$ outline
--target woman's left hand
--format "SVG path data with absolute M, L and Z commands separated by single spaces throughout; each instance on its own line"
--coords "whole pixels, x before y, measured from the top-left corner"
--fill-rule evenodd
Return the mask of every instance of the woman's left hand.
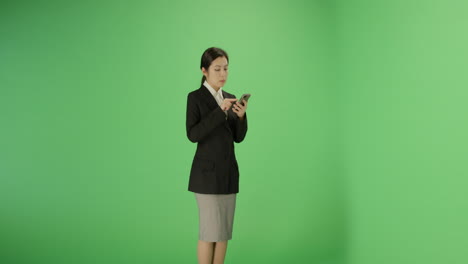
M 232 105 L 232 109 L 234 113 L 235 112 L 239 118 L 239 119 L 243 120 L 244 118 L 248 103 L 248 102 L 243 99 L 242 101 L 244 105 L 243 105 L 237 101 L 236 102 L 236 103 Z

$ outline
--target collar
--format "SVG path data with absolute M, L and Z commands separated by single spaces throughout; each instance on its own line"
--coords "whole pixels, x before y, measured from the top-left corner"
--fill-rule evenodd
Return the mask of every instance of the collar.
M 205 80 L 203 84 L 210 92 L 213 96 L 216 96 L 217 93 L 220 93 L 222 96 L 222 88 L 221 86 L 219 90 L 218 91 L 218 92 L 213 88 L 212 87 L 209 83 Z

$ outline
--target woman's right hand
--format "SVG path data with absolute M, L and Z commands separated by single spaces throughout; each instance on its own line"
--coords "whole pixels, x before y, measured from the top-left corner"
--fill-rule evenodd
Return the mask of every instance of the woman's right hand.
M 220 106 L 223 111 L 225 111 L 229 109 L 232 105 L 233 103 L 237 101 L 237 99 L 235 98 L 226 98 L 226 100 L 225 98 Z

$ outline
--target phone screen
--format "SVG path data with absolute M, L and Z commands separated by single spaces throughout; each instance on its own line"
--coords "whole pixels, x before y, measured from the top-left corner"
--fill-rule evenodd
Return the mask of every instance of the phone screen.
M 242 101 L 243 100 L 248 101 L 249 97 L 250 99 L 250 94 L 243 94 L 239 100 L 239 104 L 240 102 L 243 106 L 244 105 Z

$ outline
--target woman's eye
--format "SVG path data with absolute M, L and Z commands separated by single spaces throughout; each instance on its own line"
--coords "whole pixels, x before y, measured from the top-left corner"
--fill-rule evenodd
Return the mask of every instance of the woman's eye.
M 221 71 L 218 69 L 216 70 L 214 71 Z

